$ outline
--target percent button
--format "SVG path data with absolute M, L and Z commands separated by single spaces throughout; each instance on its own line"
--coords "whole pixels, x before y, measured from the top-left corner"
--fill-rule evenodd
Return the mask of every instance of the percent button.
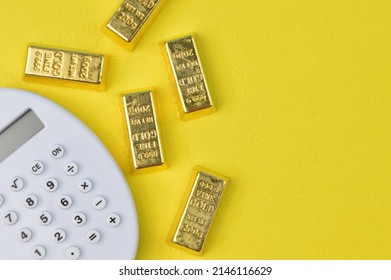
M 79 166 L 74 162 L 69 162 L 65 164 L 64 169 L 65 174 L 70 175 L 68 176 L 73 176 L 77 174 L 79 170 Z

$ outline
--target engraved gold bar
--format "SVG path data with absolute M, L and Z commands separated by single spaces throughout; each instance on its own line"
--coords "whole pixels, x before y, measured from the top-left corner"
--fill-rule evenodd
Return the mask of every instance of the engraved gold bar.
M 190 193 L 185 203 L 184 209 L 180 217 L 178 224 L 174 229 L 173 237 L 171 237 L 171 241 L 176 245 L 193 253 L 200 255 L 202 252 L 205 240 L 209 231 L 223 192 L 228 182 L 228 178 L 222 176 L 203 169 L 197 168 L 193 174 L 190 186 Z
M 173 74 L 175 86 L 177 93 L 176 97 L 179 115 L 184 119 L 187 119 L 206 114 L 214 110 L 214 108 L 201 63 L 195 41 L 192 35 L 187 36 L 165 42 L 164 45 L 165 50 L 171 70 Z
M 125 113 L 132 156 L 134 169 L 137 170 L 152 167 L 163 167 L 165 163 L 162 150 L 161 138 L 159 132 L 154 103 L 153 96 L 151 91 L 144 91 L 135 93 L 122 95 Z
M 28 48 L 25 71 L 26 77 L 32 77 L 47 78 L 68 81 L 79 82 L 89 84 L 100 85 L 102 82 L 104 63 L 105 60 L 103 55 L 87 53 L 83 52 L 36 46 L 29 46 Z
M 126 43 L 122 46 L 132 49 L 140 38 L 142 34 L 148 27 L 156 17 L 168 0 L 125 0 L 119 7 L 106 25 L 107 28 L 116 34 L 117 37 L 121 39 L 120 43 Z

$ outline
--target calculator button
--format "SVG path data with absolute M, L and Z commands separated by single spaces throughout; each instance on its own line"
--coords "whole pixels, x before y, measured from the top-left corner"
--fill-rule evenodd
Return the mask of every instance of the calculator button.
M 79 169 L 78 165 L 74 162 L 69 162 L 65 164 L 64 169 L 65 174 L 70 175 L 68 176 L 73 176 L 77 174 Z
M 71 197 L 67 195 L 63 195 L 58 198 L 58 206 L 63 209 L 67 209 L 71 207 L 73 202 Z
M 109 226 L 114 227 L 118 226 L 120 223 L 120 217 L 119 215 L 115 213 L 113 213 L 109 214 L 106 218 L 106 222 Z
M 11 185 L 11 190 L 15 191 L 19 191 L 23 189 L 24 185 L 24 182 L 22 178 L 18 177 L 14 177 L 12 180 Z
M 0 207 L 3 205 L 4 201 L 4 199 L 2 195 L 0 193 Z
M 91 191 L 92 187 L 92 182 L 88 179 L 84 179 L 82 180 L 78 183 L 78 187 L 81 192 L 86 193 Z
M 78 259 L 79 258 L 81 253 L 79 248 L 75 246 L 73 246 L 69 247 L 66 251 L 66 255 L 67 259 L 74 260 Z
M 19 232 L 19 240 L 22 242 L 27 242 L 31 240 L 32 236 L 32 231 L 30 229 L 26 228 L 22 228 Z
M 59 159 L 63 157 L 65 152 L 65 149 L 60 145 L 56 145 L 51 148 L 50 155 L 55 159 Z
M 39 161 L 34 161 L 31 165 L 30 169 L 31 173 L 35 175 L 39 175 L 43 173 L 45 168 L 43 163 Z
M 87 219 L 85 214 L 84 214 L 80 212 L 77 213 L 72 216 L 72 223 L 77 226 L 81 226 L 85 224 Z
M 100 241 L 101 235 L 99 231 L 95 230 L 91 230 L 87 232 L 87 241 L 93 244 L 98 243 Z
M 28 208 L 32 209 L 36 207 L 38 205 L 39 201 L 38 197 L 36 195 L 30 194 L 29 194 L 24 201 L 25 206 Z
M 46 248 L 40 245 L 39 245 L 32 247 L 32 257 L 36 259 L 43 259 L 46 255 Z
M 100 210 L 104 209 L 107 203 L 106 199 L 102 196 L 98 196 L 94 197 L 94 198 L 92 202 L 93 207 L 98 210 Z
M 18 220 L 18 214 L 14 211 L 7 211 L 3 216 L 3 220 L 5 224 L 10 225 L 14 225 Z
M 58 181 L 57 180 L 53 178 L 48 178 L 50 179 L 45 180 L 43 188 L 47 191 L 49 192 L 53 192 L 57 190 L 59 185 Z
M 67 236 L 65 231 L 61 229 L 57 229 L 53 232 L 52 237 L 55 243 L 61 243 L 65 241 Z
M 45 226 L 49 225 L 52 221 L 53 217 L 52 216 L 49 212 L 42 212 L 39 214 L 39 218 L 38 220 L 41 225 Z

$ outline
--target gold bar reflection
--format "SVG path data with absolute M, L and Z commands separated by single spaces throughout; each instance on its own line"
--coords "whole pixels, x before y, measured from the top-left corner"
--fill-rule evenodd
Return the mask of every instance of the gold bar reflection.
M 168 59 L 174 78 L 175 85 L 179 95 L 178 110 L 181 116 L 185 118 L 187 114 L 189 118 L 196 113 L 208 113 L 214 109 L 213 105 L 200 60 L 195 42 L 192 35 L 187 36 L 165 42 L 164 45 Z
M 27 56 L 25 72 L 26 76 L 46 78 L 87 83 L 98 85 L 102 82 L 104 59 L 103 55 L 80 52 L 52 48 L 33 46 L 29 46 Z
M 141 92 L 123 95 L 123 99 L 129 138 L 133 161 L 134 169 L 142 169 L 150 167 L 162 166 L 165 164 L 156 116 L 152 92 L 148 91 Z
M 171 242 L 179 246 L 196 254 L 201 254 L 206 238 L 210 228 L 223 192 L 228 181 L 228 179 L 220 175 L 213 174 L 213 176 L 210 171 L 204 171 L 203 169 L 197 168 L 191 185 L 191 190 L 186 202 L 184 209 L 180 217 L 178 224 L 175 229 Z

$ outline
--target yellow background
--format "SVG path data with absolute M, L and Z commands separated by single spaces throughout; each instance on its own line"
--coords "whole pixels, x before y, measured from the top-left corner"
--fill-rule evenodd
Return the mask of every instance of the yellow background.
M 391 259 L 391 2 L 387 0 L 250 0 L 244 1 L 204 0 L 171 0 L 132 52 L 127 52 L 100 31 L 122 1 L 38 0 L 2 1 L 0 12 L 0 86 L 21 88 L 39 93 L 71 111 L 89 126 L 105 144 L 119 164 L 128 181 L 134 196 L 140 223 L 139 259 Z M 197 257 L 168 246 L 165 241 L 194 165 L 201 165 L 232 178 L 223 198 L 202 257 Z M 30 42 L 46 45 L 108 53 L 111 59 L 106 91 L 101 92 L 22 82 L 26 45 Z M 190 32 L 197 33 L 200 53 L 217 111 L 211 115 L 184 122 L 178 119 L 165 65 L 158 45 L 160 41 Z M 150 87 L 156 88 L 161 128 L 165 141 L 169 166 L 168 170 L 137 176 L 130 174 L 130 158 L 125 140 L 118 99 L 119 93 Z

